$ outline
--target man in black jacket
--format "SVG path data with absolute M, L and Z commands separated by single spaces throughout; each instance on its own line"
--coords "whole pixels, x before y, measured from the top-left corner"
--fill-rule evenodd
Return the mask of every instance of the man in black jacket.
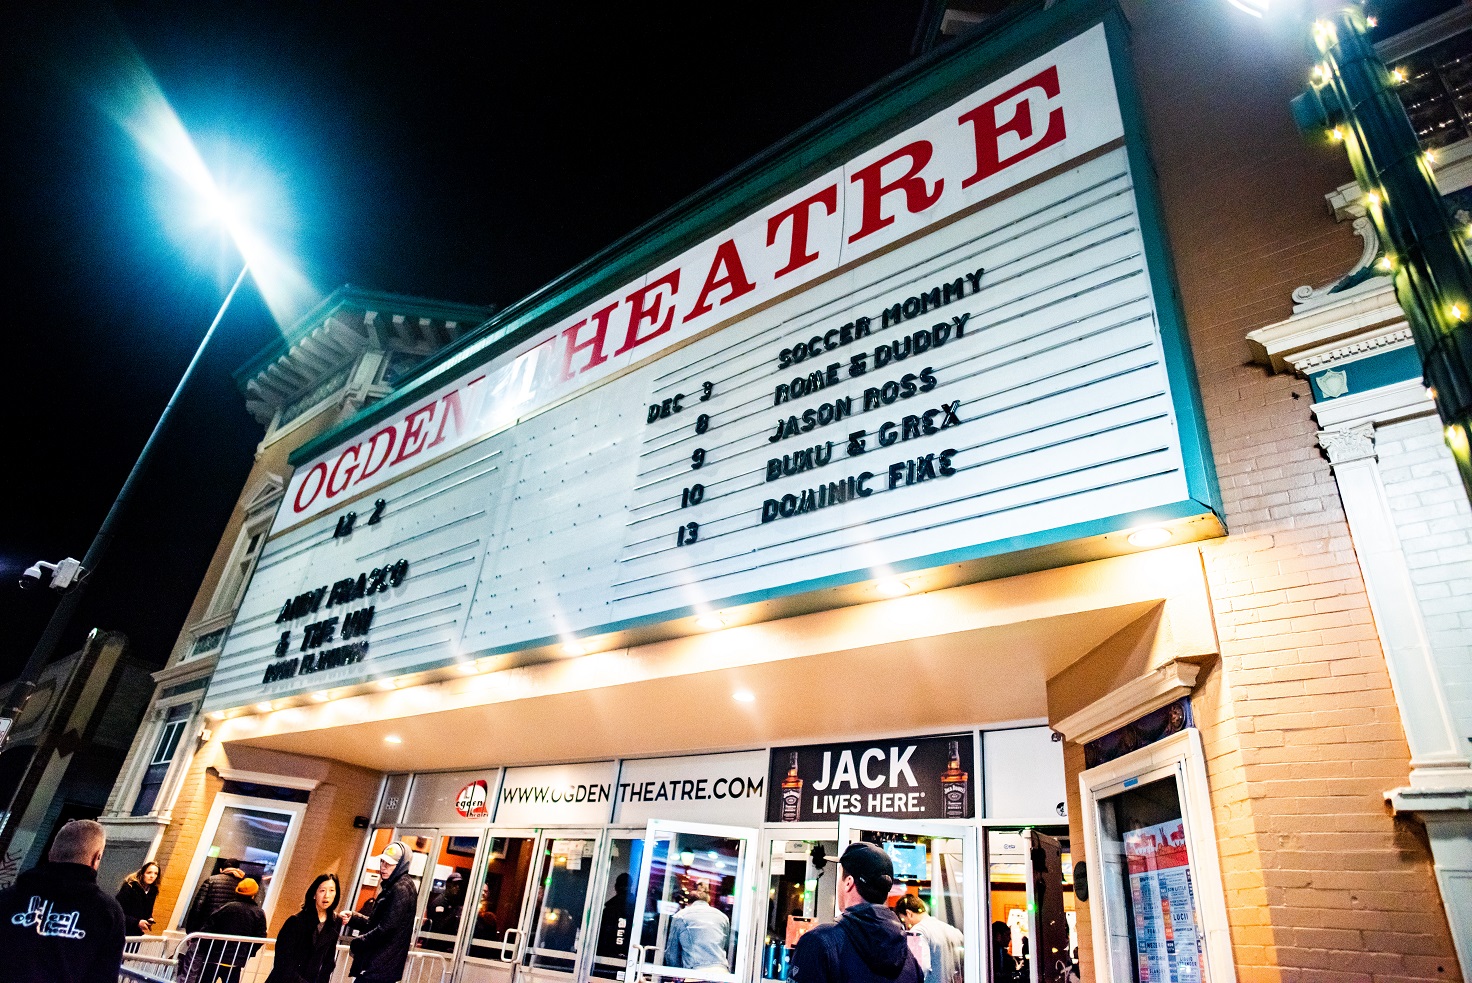
M 379 867 L 380 884 L 371 915 L 343 912 L 344 923 L 363 927 L 363 932 L 349 944 L 353 960 L 352 974 L 358 983 L 396 983 L 403 973 L 413 933 L 417 902 L 415 882 L 408 875 L 412 853 L 404 844 L 398 841 L 389 844 L 380 858 Z
M 9 983 L 117 983 L 125 938 L 125 916 L 118 902 L 96 886 L 96 873 L 105 845 L 105 828 L 91 820 L 75 820 L 61 827 L 50 850 L 48 862 L 21 874 L 14 886 L 0 892 L 0 954 L 4 968 L 0 975 Z
M 212 939 L 196 939 L 187 958 L 189 964 L 186 969 L 182 958 L 183 977 L 191 983 L 214 983 L 222 979 L 227 983 L 237 983 L 245 965 L 263 943 Z M 255 900 L 260 887 L 253 878 L 245 877 L 236 884 L 234 899 L 220 906 L 206 921 L 202 930 L 211 935 L 238 936 L 265 939 L 268 926 L 266 916 Z
M 794 983 L 923 983 L 924 973 L 910 950 L 900 920 L 885 904 L 893 879 L 893 866 L 887 854 L 875 844 L 859 842 L 851 844 L 839 859 L 838 902 L 844 910 L 837 923 L 816 927 L 800 937 L 793 954 L 790 980 Z
M 217 862 L 217 873 L 205 879 L 196 892 L 185 920 L 185 932 L 203 932 L 205 923 L 221 906 L 234 900 L 238 883 L 247 875 L 240 869 L 236 860 L 222 860 Z

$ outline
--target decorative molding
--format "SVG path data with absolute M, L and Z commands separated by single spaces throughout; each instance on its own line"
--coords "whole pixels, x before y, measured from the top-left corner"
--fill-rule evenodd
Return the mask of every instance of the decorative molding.
M 248 518 L 253 518 L 268 509 L 274 509 L 284 494 L 286 483 L 283 477 L 267 471 L 256 485 L 252 493 L 246 496 L 242 505 L 242 510 Z
M 1254 330 L 1246 335 L 1255 361 L 1268 366 L 1276 373 L 1289 372 L 1305 374 L 1381 351 L 1413 344 L 1408 325 L 1396 299 L 1393 284 L 1387 278 L 1375 277 L 1276 323 Z
M 1318 403 L 1310 408 L 1323 429 L 1339 429 L 1363 423 L 1381 425 L 1411 418 L 1436 414 L 1435 406 L 1421 380 L 1411 379 Z
M 1375 426 L 1371 422 L 1353 426 L 1320 431 L 1318 435 L 1318 442 L 1328 456 L 1331 466 L 1336 467 L 1343 464 L 1375 458 Z
M 1408 786 L 1386 791 L 1383 796 L 1395 814 L 1410 813 L 1416 814 L 1458 812 L 1472 812 L 1472 784 L 1461 788 L 1451 787 L 1439 788 Z M 1468 778 L 1472 778 L 1471 770 Z
M 1053 725 L 1053 729 L 1062 734 L 1066 740 L 1083 743 L 1105 735 L 1192 692 L 1201 669 L 1200 665 L 1176 660 L 1124 685 Z
M 312 791 L 318 787 L 321 780 L 297 776 L 288 776 L 271 773 L 227 768 L 218 768 L 212 767 L 211 770 L 224 780 L 301 790 Z
M 152 678 L 158 686 L 163 687 L 180 684 L 202 677 L 212 676 L 218 656 L 218 649 L 216 651 L 196 658 L 183 660 L 152 674 Z
M 1378 235 L 1369 217 L 1362 214 L 1353 221 L 1352 230 L 1363 242 L 1361 256 L 1350 270 L 1337 280 L 1317 289 L 1306 284 L 1297 288 L 1291 294 L 1294 303 L 1294 313 L 1296 314 L 1331 301 L 1336 293 L 1358 284 L 1349 282 L 1368 269 L 1380 250 Z

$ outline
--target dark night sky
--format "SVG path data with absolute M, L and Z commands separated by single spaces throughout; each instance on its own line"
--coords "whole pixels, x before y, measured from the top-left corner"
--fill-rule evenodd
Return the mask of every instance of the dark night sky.
M 722 4 L 497 4 L 185 0 L 107 6 L 69 3 L 9 4 L 0 17 L 0 220 L 6 251 L 4 462 L 0 491 L 0 680 L 14 676 L 37 640 L 57 595 L 14 586 L 21 570 L 35 560 L 82 556 L 239 266 L 223 244 L 181 220 L 189 194 L 155 168 L 95 101 L 116 82 L 119 50 L 134 47 L 217 174 L 235 173 L 241 161 L 268 170 L 293 219 L 263 230 L 297 258 L 322 293 L 344 284 L 478 304 L 509 302 L 529 292 L 789 132 L 907 62 L 920 0 Z M 229 375 L 277 330 L 253 287 L 236 300 L 62 648 L 70 651 L 94 625 L 124 631 L 144 661 L 163 663 L 244 479 L 261 428 L 249 418 Z

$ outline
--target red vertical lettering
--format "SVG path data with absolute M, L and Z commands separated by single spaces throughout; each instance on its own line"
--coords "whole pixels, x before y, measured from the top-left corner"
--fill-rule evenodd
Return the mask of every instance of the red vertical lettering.
M 676 269 L 628 295 L 627 300 L 632 307 L 625 341 L 614 354 L 620 355 L 668 331 L 672 325 L 675 312 L 673 298 L 679 284 L 680 270 Z M 658 325 L 647 334 L 640 336 L 640 327 L 645 320 Z M 665 296 L 660 292 L 668 289 L 669 307 L 664 307 Z M 665 315 L 661 321 L 661 310 Z
M 708 274 L 695 305 L 682 319 L 683 324 L 712 310 L 710 295 L 719 288 L 728 287 L 730 292 L 718 303 L 725 304 L 755 289 L 754 285 L 747 277 L 734 240 L 726 240 L 717 249 Z
M 962 182 L 963 190 L 1017 162 L 1061 142 L 1066 136 L 1063 109 L 1059 107 L 1048 110 L 1045 103 L 1061 95 L 1057 67 L 1053 66 L 959 117 L 959 122 L 971 124 L 973 128 L 977 170 Z M 1004 123 L 1000 118 L 1000 113 L 1012 103 L 1012 114 Z M 1046 129 L 1042 131 L 1034 122 L 1046 111 Z M 1003 157 L 1004 135 L 1011 151 Z
M 356 483 L 362 483 L 375 474 L 387 463 L 390 454 L 393 450 L 397 435 L 397 428 L 391 424 L 369 437 L 360 473 Z M 373 464 L 373 457 L 380 439 L 386 437 L 383 454 L 376 465 Z
M 592 315 L 594 330 L 590 337 L 582 341 L 577 340 L 578 332 L 588 323 L 588 319 L 583 319 L 563 331 L 565 340 L 563 365 L 561 378 L 563 382 L 571 380 L 575 375 L 593 368 L 604 362 L 607 358 L 602 349 L 610 316 L 620 305 L 616 302 Z M 575 372 L 571 366 L 574 355 L 586 349 L 591 349 L 591 353 L 586 364 Z
M 329 499 L 335 496 L 345 489 L 351 480 L 353 472 L 357 470 L 358 466 L 359 445 L 354 444 L 345 449 L 340 455 L 333 468 L 326 485 L 325 494 Z M 346 469 L 341 485 L 336 483 L 339 474 L 350 453 L 352 457 L 352 465 Z
M 862 217 L 860 229 L 847 240 L 852 243 L 893 223 L 895 216 L 883 214 L 882 204 L 884 196 L 896 192 L 903 192 L 907 211 L 917 213 L 933 205 L 940 197 L 944 183 L 943 179 L 936 179 L 933 190 L 927 190 L 925 182 L 920 173 L 933 156 L 933 146 L 929 141 L 921 140 L 907 145 L 879 160 L 856 171 L 850 180 L 862 186 Z M 904 174 L 892 181 L 885 183 L 882 178 L 883 167 L 906 157 L 910 162 Z
M 828 216 L 834 214 L 837 208 L 837 185 L 832 185 L 821 190 L 814 195 L 775 215 L 768 221 L 767 246 L 774 246 L 780 228 L 788 218 L 792 218 L 792 229 L 788 264 L 775 272 L 775 277 L 780 277 L 818 259 L 818 253 L 808 251 L 811 206 L 818 204 L 824 205 Z
M 427 444 L 426 448 L 433 448 L 445 440 L 445 433 L 447 424 L 452 416 L 454 417 L 454 432 L 457 437 L 464 433 L 464 419 L 459 390 L 452 390 L 443 397 L 438 428 L 435 439 Z
M 409 413 L 404 422 L 403 438 L 398 453 L 390 464 L 396 465 L 422 451 L 428 434 L 423 429 L 426 420 L 431 419 L 437 402 L 432 402 Z
M 299 488 L 293 504 L 294 510 L 299 513 L 310 507 L 326 482 L 328 475 L 328 469 L 325 462 L 319 462 L 308 471 Z M 303 502 L 303 496 L 307 488 L 312 482 L 313 476 L 316 476 L 316 484 L 310 496 Z

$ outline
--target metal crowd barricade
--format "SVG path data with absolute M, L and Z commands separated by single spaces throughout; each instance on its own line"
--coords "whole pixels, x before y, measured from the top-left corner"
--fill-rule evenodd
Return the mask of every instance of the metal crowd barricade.
M 170 950 L 177 940 L 155 936 L 130 937 L 126 941 L 120 983 L 262 983 L 270 973 L 274 962 L 274 939 L 205 933 L 191 933 Z M 410 950 L 401 983 L 449 983 L 453 969 L 453 960 L 444 953 Z M 351 957 L 347 944 L 340 944 L 332 983 L 347 983 Z

